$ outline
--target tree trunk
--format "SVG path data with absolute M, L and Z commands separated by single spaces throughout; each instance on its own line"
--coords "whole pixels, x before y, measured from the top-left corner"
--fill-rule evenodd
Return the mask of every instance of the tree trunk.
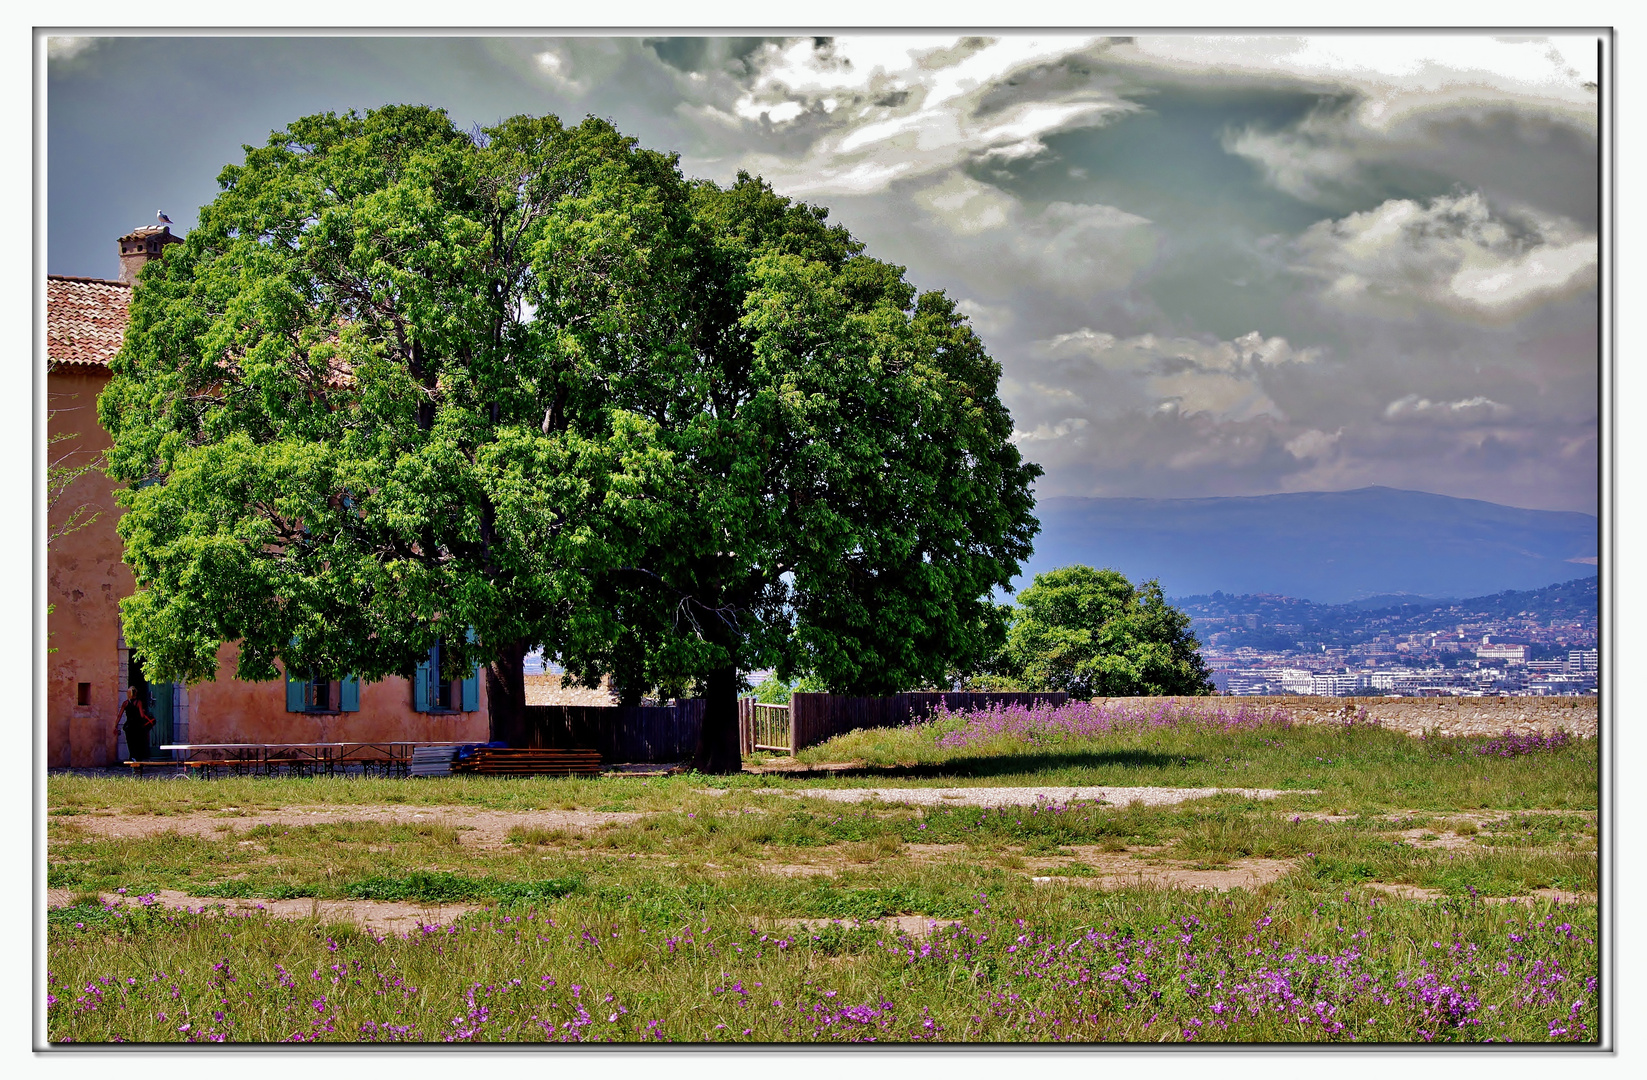
M 527 648 L 526 643 L 516 642 L 500 647 L 496 659 L 486 667 L 490 740 L 503 742 L 511 747 L 525 747 L 530 745 L 531 734 L 527 722 L 523 664 Z
M 737 691 L 737 672 L 735 666 L 729 664 L 711 670 L 705 680 L 705 705 L 702 725 L 693 764 L 698 771 L 711 774 L 734 774 L 742 771 L 738 724 Z

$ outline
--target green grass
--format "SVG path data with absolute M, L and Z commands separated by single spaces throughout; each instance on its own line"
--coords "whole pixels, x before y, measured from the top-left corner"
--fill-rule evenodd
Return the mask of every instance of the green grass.
M 55 817 L 120 813 L 168 814 L 214 812 L 231 816 L 295 806 L 401 805 L 410 807 L 455 806 L 502 810 L 564 809 L 657 811 L 683 806 L 698 788 L 804 791 L 811 787 L 1068 786 L 1252 787 L 1322 792 L 1297 805 L 1310 808 L 1470 810 L 1596 809 L 1597 748 L 1594 740 L 1578 740 L 1562 750 L 1509 758 L 1481 757 L 1457 752 L 1468 740 L 1419 740 L 1390 730 L 1322 725 L 1226 734 L 1187 728 L 1113 733 L 1100 739 L 1068 740 L 1054 748 L 992 743 L 961 750 L 940 749 L 932 726 L 854 732 L 801 752 L 802 763 L 857 763 L 862 767 L 826 778 L 791 778 L 779 775 L 564 778 L 451 777 L 390 779 L 361 777 L 170 779 L 53 775 L 48 778 L 48 813 Z
M 1485 901 L 1551 888 L 1597 891 L 1594 742 L 1521 758 L 1481 758 L 1379 730 L 1320 728 L 1228 736 L 1178 731 L 1111 737 L 1102 745 L 886 760 L 834 780 L 772 776 L 569 779 L 231 779 L 209 782 L 51 776 L 48 783 L 48 885 L 75 897 L 47 917 L 53 1041 L 383 1039 L 775 1041 L 916 1040 L 1558 1041 L 1595 1038 L 1595 905 L 1494 907 Z M 826 786 L 1014 785 L 1028 783 L 1293 788 L 1276 801 L 1224 795 L 1176 805 L 985 808 L 829 804 L 797 797 Z M 481 909 L 435 931 L 381 937 L 348 923 L 107 908 L 96 898 L 122 889 L 131 897 L 170 888 L 203 899 L 287 899 L 477 905 Z M 244 820 L 249 813 L 292 806 L 601 810 L 642 815 L 587 830 L 522 822 L 484 844 L 461 818 L 278 825 Z M 1139 886 L 1095 888 L 1105 858 L 1136 868 L 1225 869 L 1248 859 L 1279 860 L 1279 879 L 1222 894 Z M 869 745 L 915 754 L 918 732 L 868 732 L 816 748 L 818 759 L 851 760 Z M 893 915 L 960 921 L 931 940 L 898 938 Z M 110 815 L 144 818 L 154 834 L 117 840 L 99 831 Z M 1379 883 L 1435 890 L 1439 901 L 1397 900 L 1374 890 Z M 167 816 L 206 815 L 206 835 L 176 830 Z M 843 921 L 803 932 L 794 919 Z
M 856 731 L 802 751 L 796 758 L 805 764 L 860 763 L 864 768 L 837 781 L 844 786 L 971 784 L 1009 785 L 1237 787 L 1320 790 L 1313 805 L 1345 805 L 1359 809 L 1596 808 L 1597 750 L 1595 740 L 1579 740 L 1558 751 L 1509 758 L 1483 757 L 1457 752 L 1479 740 L 1418 739 L 1387 729 L 1325 725 L 1223 733 L 1188 727 L 1114 732 L 1099 738 L 1063 740 L 1054 746 L 1035 747 L 999 739 L 960 749 L 945 749 L 936 743 L 944 724 Z
M 263 825 L 201 837 L 167 831 L 136 840 L 99 837 L 77 822 L 53 823 L 48 885 L 99 892 L 174 889 L 201 896 L 399 899 L 362 884 L 432 873 L 496 882 L 575 877 L 587 865 L 610 865 L 622 883 L 643 880 L 665 868 L 691 876 L 822 860 L 826 866 L 866 866 L 885 873 L 912 866 L 905 845 L 918 844 L 931 853 L 919 873 L 941 878 L 982 857 L 1055 857 L 1075 846 L 1161 849 L 1159 857 L 1211 867 L 1246 858 L 1329 860 L 1330 865 L 1365 867 L 1360 877 L 1330 876 L 1329 881 L 1373 880 L 1424 885 L 1470 879 L 1487 895 L 1508 895 L 1548 886 L 1554 878 L 1595 883 L 1594 824 L 1576 815 L 1528 815 L 1554 818 L 1576 842 L 1499 848 L 1486 833 L 1460 850 L 1414 846 L 1400 835 L 1413 821 L 1364 816 L 1337 823 L 1305 818 L 1264 802 L 1206 800 L 1173 807 L 977 808 L 816 808 L 751 796 L 747 807 L 725 796 L 709 810 L 658 812 L 633 823 L 611 824 L 586 833 L 517 828 L 501 849 L 464 845 L 459 830 L 436 824 L 399 825 L 375 821 L 280 827 Z
M 402 937 L 380 937 L 344 924 L 143 912 L 97 921 L 95 910 L 66 909 L 52 922 L 47 1029 L 52 1041 L 644 1041 L 725 1042 L 948 1041 L 1584 1041 L 1596 1031 L 1594 908 L 1497 909 L 1466 901 L 1419 904 L 1386 902 L 1356 892 L 1187 895 L 1144 889 L 1102 894 L 1080 888 L 1009 889 L 971 897 L 958 925 L 923 941 L 874 922 L 800 930 L 733 910 L 653 908 L 610 893 L 581 894 L 521 911 L 476 916 Z M 811 908 L 847 918 L 926 904 L 929 898 L 892 887 L 846 894 L 821 890 Z

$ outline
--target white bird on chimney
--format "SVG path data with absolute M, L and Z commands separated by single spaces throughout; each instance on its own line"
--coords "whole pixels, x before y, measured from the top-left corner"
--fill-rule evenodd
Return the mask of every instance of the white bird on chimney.
M 158 223 L 166 225 L 172 224 L 171 220 L 163 211 L 157 210 L 156 219 Z

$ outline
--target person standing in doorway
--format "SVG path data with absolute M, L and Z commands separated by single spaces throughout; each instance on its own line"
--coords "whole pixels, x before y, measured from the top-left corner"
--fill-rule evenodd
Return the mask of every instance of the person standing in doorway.
M 142 697 L 138 693 L 138 687 L 134 685 L 128 687 L 127 697 L 121 708 L 120 716 L 125 730 L 130 760 L 143 761 L 148 759 L 148 734 L 156 722 L 149 714 Z

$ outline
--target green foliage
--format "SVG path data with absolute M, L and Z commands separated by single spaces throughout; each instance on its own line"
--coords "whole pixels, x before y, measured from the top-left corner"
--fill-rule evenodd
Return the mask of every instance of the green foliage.
M 675 158 L 641 148 L 603 121 L 515 117 L 469 137 L 437 109 L 391 105 L 368 113 L 304 117 L 220 174 L 221 192 L 185 242 L 145 268 L 99 416 L 113 437 L 108 472 L 128 485 L 120 529 L 139 589 L 121 605 L 127 635 L 157 678 L 211 679 L 222 642 L 239 642 L 239 677 L 273 678 L 276 666 L 375 678 L 405 672 L 440 638 L 452 675 L 540 644 L 584 681 L 610 671 L 627 696 L 705 687 L 732 700 L 735 669 L 810 672 L 828 688 L 869 694 L 937 681 L 992 649 L 989 592 L 1013 578 L 1036 530 L 1029 485 L 1039 471 L 1013 448 L 996 365 L 947 296 L 919 292 L 817 208 L 789 201 L 747 174 L 727 188 L 683 178 Z
M 1032 690 L 1062 690 L 1077 698 L 1149 695 L 1205 695 L 1213 689 L 1187 616 L 1166 603 L 1158 582 L 1152 580 L 1136 588 L 1118 571 L 1074 566 L 1037 575 L 1032 585 L 1020 593 L 1000 664 L 1007 674 Z
M 810 675 L 791 681 L 786 681 L 771 675 L 753 688 L 750 694 L 758 703 L 788 705 L 793 693 L 821 692 L 826 691 L 827 687 L 815 677 Z

